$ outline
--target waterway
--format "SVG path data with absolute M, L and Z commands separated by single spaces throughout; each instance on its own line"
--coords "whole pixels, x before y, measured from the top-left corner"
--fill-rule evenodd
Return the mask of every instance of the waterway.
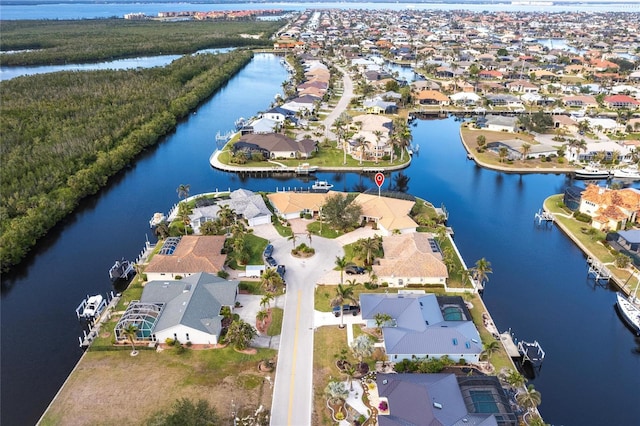
M 0 15 L 3 20 L 42 19 L 100 19 L 116 17 L 121 18 L 128 13 L 143 13 L 149 16 L 156 16 L 160 12 L 183 11 L 253 10 L 269 10 L 302 11 L 308 9 L 328 9 L 399 10 L 440 10 L 444 11 L 467 10 L 475 12 L 495 12 L 499 11 L 520 12 L 638 12 L 640 8 L 636 2 L 630 1 L 625 2 L 597 1 L 574 3 L 565 2 L 561 4 L 548 5 L 532 4 L 511 4 L 511 2 L 419 2 L 415 3 L 405 2 L 300 2 L 236 3 L 178 2 L 136 2 L 114 1 L 94 3 L 34 1 L 27 1 L 17 2 L 3 2 L 0 6 Z
M 559 425 L 635 424 L 640 416 L 637 400 L 640 387 L 640 342 L 623 324 L 614 311 L 614 293 L 587 281 L 585 260 L 581 252 L 555 227 L 537 227 L 532 218 L 548 195 L 561 192 L 571 181 L 563 175 L 509 175 L 481 169 L 467 159 L 458 137 L 459 122 L 449 119 L 417 122 L 412 134 L 420 149 L 411 166 L 403 172 L 410 178 L 407 191 L 448 209 L 458 248 L 469 265 L 484 256 L 494 267 L 484 297 L 500 331 L 511 328 L 520 339 L 540 341 L 548 356 L 534 384 L 544 397 L 540 409 L 547 422 Z M 109 186 L 83 203 L 79 210 L 51 232 L 21 267 L 2 277 L 1 424 L 22 425 L 35 423 L 81 355 L 77 339 L 80 329 L 73 311 L 85 295 L 112 289 L 106 273 L 115 259 L 136 257 L 147 236 L 152 239 L 147 220 L 157 211 L 166 211 L 178 200 L 176 189 L 180 184 L 191 184 L 191 194 L 215 190 L 243 188 L 270 191 L 277 187 L 311 185 L 295 177 L 269 177 L 241 176 L 213 170 L 208 163 L 217 130 L 226 131 L 239 116 L 247 117 L 268 107 L 288 75 L 275 55 L 257 55 L 253 61 L 155 148 L 147 151 L 135 164 L 110 181 Z M 351 190 L 357 187 L 375 187 L 370 175 L 321 173 L 316 177 L 334 183 L 337 190 Z M 397 173 L 388 177 L 385 186 L 393 182 Z

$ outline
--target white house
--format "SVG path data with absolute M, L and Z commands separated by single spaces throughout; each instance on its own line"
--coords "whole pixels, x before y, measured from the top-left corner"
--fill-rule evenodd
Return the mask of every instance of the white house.
M 164 343 L 168 339 L 202 345 L 217 345 L 222 327 L 221 309 L 226 306 L 233 310 L 238 292 L 238 281 L 228 281 L 211 274 L 199 273 L 181 280 L 149 281 L 145 286 L 140 300 L 131 302 L 114 329 L 117 342 L 128 341 L 123 332 L 129 324 L 137 327 L 136 340 Z
M 364 293 L 360 295 L 361 318 L 366 321 L 368 327 L 379 327 L 376 323 L 376 315 L 383 314 L 390 316 L 391 320 L 381 324 L 385 351 L 390 361 L 398 362 L 404 359 L 423 358 L 439 358 L 445 355 L 456 362 L 462 359 L 468 362 L 478 362 L 483 348 L 481 338 L 472 320 L 471 315 L 461 296 L 439 296 L 417 292 L 400 292 L 396 294 L 382 294 Z

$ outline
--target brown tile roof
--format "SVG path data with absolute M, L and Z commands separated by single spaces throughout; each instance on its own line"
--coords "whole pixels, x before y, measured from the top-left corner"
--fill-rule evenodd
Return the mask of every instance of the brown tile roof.
M 379 276 L 389 276 L 394 275 L 400 277 L 448 277 L 448 272 L 446 266 L 441 259 L 441 255 L 433 253 L 429 240 L 432 236 L 431 234 L 421 233 L 408 233 L 404 234 L 388 236 L 383 238 L 383 244 L 384 258 L 380 260 L 380 265 L 373 265 L 373 271 Z
M 378 197 L 377 195 L 361 193 L 353 200 L 362 206 L 362 215 L 371 218 L 376 218 L 379 224 L 389 231 L 396 229 L 403 230 L 401 229 L 415 228 L 419 225 L 409 217 L 409 213 L 415 203 L 414 201 L 397 199 L 386 197 Z
M 144 272 L 173 273 L 192 273 L 205 272 L 215 274 L 223 268 L 226 255 L 221 254 L 225 239 L 225 236 L 183 236 L 172 255 L 166 255 L 156 254 L 150 261 Z

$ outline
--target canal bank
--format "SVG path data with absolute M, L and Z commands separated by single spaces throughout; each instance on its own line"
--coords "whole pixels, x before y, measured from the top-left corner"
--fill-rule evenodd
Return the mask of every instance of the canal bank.
M 615 293 L 588 282 L 583 252 L 556 227 L 536 227 L 532 217 L 550 194 L 557 194 L 576 182 L 564 174 L 509 174 L 483 169 L 467 159 L 459 138 L 460 122 L 450 119 L 417 121 L 412 130 L 414 141 L 421 145 L 420 152 L 412 158 L 412 166 L 402 171 L 407 180 L 404 190 L 439 206 L 444 204 L 451 215 L 449 224 L 455 231 L 456 247 L 470 264 L 483 257 L 490 261 L 493 270 L 482 297 L 498 330 L 512 330 L 520 339 L 540 341 L 547 354 L 543 369 L 532 382 L 544 397 L 539 411 L 548 423 L 572 425 L 635 424 L 640 416 L 636 390 L 640 388 L 640 365 L 640 343 L 624 325 L 614 310 Z M 82 354 L 78 347 L 79 326 L 73 310 L 87 294 L 104 293 L 112 289 L 107 272 L 115 259 L 134 259 L 149 232 L 149 217 L 179 200 L 175 189 L 181 184 L 190 184 L 192 193 L 210 192 L 218 188 L 247 188 L 254 191 L 274 191 L 276 187 L 308 185 L 308 179 L 292 176 L 243 176 L 212 169 L 207 160 L 215 148 L 215 130 L 231 127 L 238 116 L 249 116 L 269 105 L 287 75 L 277 57 L 257 54 L 253 61 L 160 144 L 142 155 L 134 165 L 110 182 L 109 186 L 82 204 L 78 211 L 51 232 L 20 269 L 2 277 L 2 424 L 35 424 Z M 314 178 L 334 183 L 336 189 L 352 191 L 375 188 L 372 175 L 320 172 Z M 394 171 L 385 182 L 384 190 L 400 175 Z M 125 372 L 130 360 L 126 352 L 122 366 Z M 252 87 L 251 100 L 247 100 L 245 87 Z M 605 391 L 616 388 L 616 395 Z

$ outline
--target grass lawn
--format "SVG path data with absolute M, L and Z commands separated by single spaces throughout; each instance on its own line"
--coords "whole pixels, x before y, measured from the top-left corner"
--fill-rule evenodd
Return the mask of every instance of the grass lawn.
M 314 336 L 313 382 L 313 405 L 312 424 L 317 425 L 329 425 L 333 424 L 331 420 L 330 413 L 326 405 L 326 398 L 323 391 L 331 379 L 344 380 L 341 376 L 340 372 L 335 363 L 336 359 L 336 355 L 340 354 L 342 349 L 348 349 L 347 342 L 346 328 L 342 329 L 336 326 L 325 326 L 317 329 Z
M 264 382 L 264 376 L 272 374 L 258 372 L 257 365 L 260 360 L 273 357 L 276 351 L 259 348 L 255 356 L 239 353 L 230 348 L 211 350 L 187 350 L 181 354 L 172 349 L 161 352 L 149 351 L 140 351 L 137 357 L 131 357 L 128 350 L 104 352 L 91 350 L 85 354 L 79 366 L 72 374 L 42 422 L 43 425 L 73 424 L 99 424 L 103 425 L 142 424 L 156 411 L 170 409 L 175 400 L 185 397 L 194 400 L 205 399 L 215 408 L 226 425 L 234 424 L 229 417 L 229 401 L 233 400 L 240 412 L 254 411 L 260 404 L 267 408 L 271 406 L 272 390 L 269 384 Z
M 321 222 L 317 220 L 312 222 L 307 225 L 307 230 L 311 232 L 312 234 L 321 236 L 325 238 L 334 239 L 344 234 L 342 232 L 334 229 L 329 226 L 325 223 L 321 223 Z
M 267 336 L 275 336 L 281 334 L 282 326 L 283 315 L 284 311 L 280 308 L 271 308 L 271 322 L 267 330 Z
M 501 162 L 498 155 L 487 150 L 483 152 L 477 152 L 476 148 L 478 148 L 477 137 L 484 134 L 487 143 L 503 140 L 514 139 L 520 139 L 532 145 L 538 144 L 531 135 L 524 133 L 515 133 L 517 134 L 484 130 L 470 129 L 467 127 L 461 127 L 461 134 L 468 148 L 479 161 L 488 165 L 493 165 L 503 167 L 507 167 L 512 166 L 518 169 L 542 169 L 569 168 L 573 167 L 562 157 L 555 157 L 552 162 L 542 161 L 539 159 L 526 159 L 522 160 Z M 559 141 L 558 148 L 562 145 Z
M 263 260 L 262 255 L 264 249 L 268 243 L 268 240 L 250 233 L 245 233 L 245 239 L 246 245 L 249 255 L 249 259 L 247 263 L 249 265 L 263 264 Z M 239 266 L 235 258 L 230 255 L 228 258 L 230 267 L 235 270 L 243 270 L 245 265 Z

